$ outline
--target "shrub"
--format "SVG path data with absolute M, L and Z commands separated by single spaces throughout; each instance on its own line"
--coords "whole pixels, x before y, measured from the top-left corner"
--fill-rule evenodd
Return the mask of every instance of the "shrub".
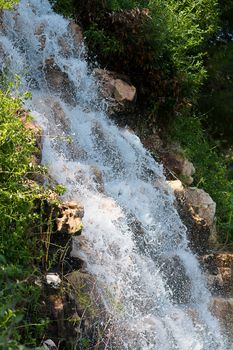
M 216 203 L 217 205 L 216 211 L 217 221 L 217 227 L 219 235 L 219 241 L 228 244 L 233 241 L 233 180 L 228 178 L 227 160 L 219 151 L 218 145 L 208 138 L 208 136 L 202 126 L 202 117 L 188 114 L 180 114 L 173 125 L 173 138 L 180 142 L 188 159 L 189 159 L 193 162 L 196 169 L 195 180 L 195 185 L 202 188 L 208 192 Z
M 39 310 L 40 288 L 35 284 L 36 276 L 39 272 L 36 266 L 39 264 L 41 251 L 38 237 L 39 229 L 38 225 L 41 219 L 41 214 L 35 210 L 35 202 L 40 198 L 44 198 L 47 194 L 46 190 L 30 180 L 30 173 L 41 172 L 40 166 L 33 166 L 31 162 L 32 156 L 35 151 L 35 141 L 34 136 L 30 130 L 26 130 L 18 116 L 18 111 L 22 109 L 22 98 L 12 98 L 9 91 L 0 90 L 0 213 L 0 301 L 0 348 L 6 350 L 29 349 L 35 349 L 39 339 L 41 339 L 46 322 Z

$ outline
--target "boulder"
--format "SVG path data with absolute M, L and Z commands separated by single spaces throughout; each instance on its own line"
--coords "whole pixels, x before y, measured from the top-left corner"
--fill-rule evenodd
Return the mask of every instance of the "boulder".
M 131 104 L 135 101 L 136 97 L 136 88 L 130 83 L 128 78 L 124 76 L 117 75 L 116 73 L 108 71 L 104 69 L 95 69 L 93 72 L 94 76 L 99 80 L 99 89 L 102 96 L 108 101 L 109 105 L 109 112 L 112 113 L 124 110 L 124 108 Z
M 78 46 L 83 43 L 83 35 L 81 27 L 78 25 L 73 21 L 71 21 L 69 27 L 72 35 L 74 39 L 75 44 Z
M 175 193 L 180 193 L 184 192 L 184 187 L 181 181 L 179 180 L 171 180 L 166 182 L 168 183 L 168 184 L 174 192 Z
M 192 163 L 189 161 L 183 156 L 181 151 L 165 151 L 167 152 L 162 152 L 159 154 L 161 159 L 170 172 L 175 173 L 176 176 L 179 177 L 182 182 L 187 185 L 191 185 L 193 182 L 193 176 L 195 172 L 195 169 Z
M 191 296 L 191 283 L 189 278 L 186 274 L 185 268 L 179 256 L 173 256 L 168 258 L 163 258 L 162 262 L 164 274 L 166 278 L 166 284 L 170 291 L 171 295 L 171 299 L 176 303 L 189 303 Z
M 230 342 L 233 342 L 233 335 L 232 331 L 233 327 L 233 298 L 226 299 L 222 297 L 214 297 L 211 301 L 210 306 L 210 310 L 219 321 L 222 329 L 224 333 L 229 337 Z
M 67 73 L 62 71 L 61 69 L 55 61 L 54 57 L 50 57 L 45 60 L 43 69 L 48 86 L 51 90 L 55 92 L 66 102 L 70 104 L 75 104 L 75 87 L 72 81 L 70 81 Z
M 206 193 L 203 189 L 199 189 L 195 187 L 190 187 L 185 190 L 185 199 L 190 208 L 191 212 L 193 216 L 198 222 L 198 220 L 202 220 L 204 219 L 206 223 L 210 228 L 214 226 L 214 222 L 216 209 L 216 204 L 207 192 Z
M 83 206 L 78 203 L 74 202 L 65 202 L 67 203 L 60 204 L 58 208 L 59 208 L 59 213 L 56 218 L 57 230 L 59 232 L 63 233 L 67 233 L 71 235 L 74 235 L 80 232 L 83 226 L 82 225 L 82 219 L 84 215 L 84 210 Z
M 119 102 L 133 102 L 135 98 L 136 94 L 136 88 L 132 85 L 130 85 L 124 81 L 120 79 L 116 79 L 114 82 L 114 98 Z
M 210 289 L 214 295 L 219 295 L 229 297 L 233 297 L 233 253 L 213 253 L 202 256 L 201 260 L 204 270 L 207 275 L 207 279 L 208 285 Z

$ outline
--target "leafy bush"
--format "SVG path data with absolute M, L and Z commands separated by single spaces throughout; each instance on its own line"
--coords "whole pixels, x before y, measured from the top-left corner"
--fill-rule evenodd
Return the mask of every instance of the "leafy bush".
M 41 339 L 46 322 L 39 312 L 40 289 L 35 283 L 37 271 L 36 264 L 39 263 L 41 251 L 38 239 L 39 228 L 37 226 L 41 219 L 41 214 L 36 212 L 35 207 L 36 200 L 46 197 L 46 191 L 30 179 L 30 174 L 41 171 L 39 167 L 31 164 L 32 156 L 35 151 L 35 140 L 33 132 L 25 129 L 24 125 L 17 116 L 22 107 L 22 99 L 11 97 L 9 91 L 0 91 L 0 213 L 0 301 L 0 348 L 5 350 L 30 349 L 35 349 L 39 338 Z
M 0 0 L 0 9 L 11 9 L 14 5 L 18 4 L 19 0 Z
M 229 145 L 233 145 L 232 133 L 233 135 L 233 103 L 232 99 L 233 89 L 233 44 L 232 42 L 225 45 L 221 45 L 219 44 L 212 48 L 209 55 L 210 57 L 207 66 L 208 74 L 208 78 L 203 88 L 199 101 L 200 108 L 203 114 L 207 114 L 207 121 L 206 125 L 211 134 L 221 140 L 223 146 Z
M 196 169 L 195 180 L 195 184 L 198 187 L 204 188 L 211 196 L 217 205 L 216 211 L 217 221 L 217 225 L 219 236 L 219 241 L 223 243 L 231 243 L 233 240 L 233 180 L 228 178 L 227 160 L 218 150 L 218 145 L 209 139 L 208 136 L 202 126 L 202 121 L 200 116 L 185 114 L 178 116 L 173 126 L 173 137 L 180 142 L 186 154 L 187 158 L 193 162 Z

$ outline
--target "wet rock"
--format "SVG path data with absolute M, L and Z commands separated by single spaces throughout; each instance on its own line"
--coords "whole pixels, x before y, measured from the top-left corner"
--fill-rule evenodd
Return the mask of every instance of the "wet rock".
M 233 253 L 213 253 L 211 254 L 204 255 L 201 259 L 202 264 L 205 272 L 207 276 L 207 281 L 210 289 L 214 295 L 220 295 L 229 297 L 233 297 Z
M 39 23 L 35 28 L 34 35 L 35 33 L 35 37 L 36 35 L 40 44 L 40 48 L 43 49 L 45 48 L 46 42 L 46 36 L 44 34 L 45 24 L 43 23 Z
M 59 94 L 62 99 L 66 102 L 73 105 L 75 104 L 75 92 L 74 94 L 75 88 L 74 83 L 70 81 L 67 73 L 62 71 L 60 67 L 58 66 L 53 57 L 51 57 L 46 59 L 44 65 L 43 69 L 47 83 L 50 89 L 55 92 Z
M 166 282 L 168 287 L 169 287 L 171 294 L 171 299 L 176 303 L 189 303 L 191 295 L 191 285 L 189 277 L 186 275 L 186 271 L 181 260 L 178 255 L 173 257 L 166 258 L 162 261 L 164 274 L 166 278 Z
M 233 298 L 226 299 L 222 297 L 214 297 L 211 301 L 210 305 L 210 309 L 211 311 L 220 322 L 221 327 L 223 331 L 228 337 L 231 342 L 233 342 L 233 335 L 232 331 L 233 327 Z
M 101 170 L 97 167 L 96 166 L 92 166 L 91 169 L 93 173 L 94 177 L 94 180 L 96 184 L 96 187 L 98 191 L 103 193 L 104 191 L 104 187 L 103 178 Z
M 76 45 L 79 46 L 83 43 L 83 35 L 81 27 L 78 25 L 73 21 L 71 21 L 69 26 L 74 39 Z
M 109 105 L 109 112 L 112 113 L 121 111 L 136 100 L 136 89 L 129 81 L 127 77 L 118 75 L 116 73 L 112 72 L 102 69 L 95 69 L 93 72 L 95 76 L 96 76 L 100 83 L 99 88 L 100 88 L 100 92 L 104 98 L 108 101 Z
M 194 216 L 197 221 L 200 220 L 205 220 L 206 223 L 210 228 L 213 227 L 214 223 L 216 208 L 216 204 L 212 199 L 209 194 L 202 189 L 199 189 L 195 187 L 190 187 L 185 190 L 185 198 L 189 206 L 193 216 Z
M 84 215 L 84 210 L 83 206 L 75 202 L 68 202 L 60 205 L 59 206 L 59 213 L 56 219 L 57 229 L 58 232 L 69 233 L 67 234 L 74 235 L 80 232 L 82 228 L 82 219 Z

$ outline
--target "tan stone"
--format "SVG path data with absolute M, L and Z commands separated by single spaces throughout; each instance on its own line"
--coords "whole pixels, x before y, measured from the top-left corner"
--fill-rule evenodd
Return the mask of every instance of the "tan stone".
M 66 233 L 73 235 L 81 231 L 82 227 L 82 219 L 84 215 L 84 210 L 83 206 L 78 203 L 71 201 L 73 202 L 62 203 L 64 204 L 59 205 L 59 214 L 57 218 L 56 217 L 57 231 L 58 231 Z
M 130 85 L 122 80 L 120 79 L 116 79 L 114 83 L 114 87 L 115 87 L 114 91 L 114 95 L 115 99 L 119 102 L 125 102 L 125 101 L 129 102 L 133 102 L 135 98 L 136 94 L 136 89 L 134 86 Z
M 214 225 L 214 221 L 216 209 L 216 204 L 207 192 L 206 193 L 203 189 L 199 189 L 195 187 L 191 187 L 186 189 L 185 194 L 185 198 L 192 211 L 194 216 L 196 216 L 196 219 L 201 218 L 199 219 L 204 219 L 206 223 L 210 227 Z
M 120 111 L 126 107 L 127 105 L 131 104 L 135 101 L 136 97 L 136 89 L 129 81 L 127 77 L 118 75 L 114 72 L 111 72 L 104 69 L 95 69 L 93 72 L 99 81 L 99 88 L 100 92 L 105 99 L 107 99 L 109 106 L 108 111 L 111 113 L 115 111 Z
M 182 151 L 178 145 L 173 145 L 169 146 L 172 147 L 167 151 L 161 151 L 159 155 L 165 166 L 169 171 L 170 172 L 175 174 L 183 183 L 187 185 L 191 185 L 193 181 L 193 176 L 195 172 L 195 169 L 192 163 L 184 157 Z
M 179 180 L 169 180 L 171 181 L 167 181 L 168 185 L 171 187 L 174 192 L 178 192 L 179 193 L 184 191 L 184 188 L 182 182 Z

